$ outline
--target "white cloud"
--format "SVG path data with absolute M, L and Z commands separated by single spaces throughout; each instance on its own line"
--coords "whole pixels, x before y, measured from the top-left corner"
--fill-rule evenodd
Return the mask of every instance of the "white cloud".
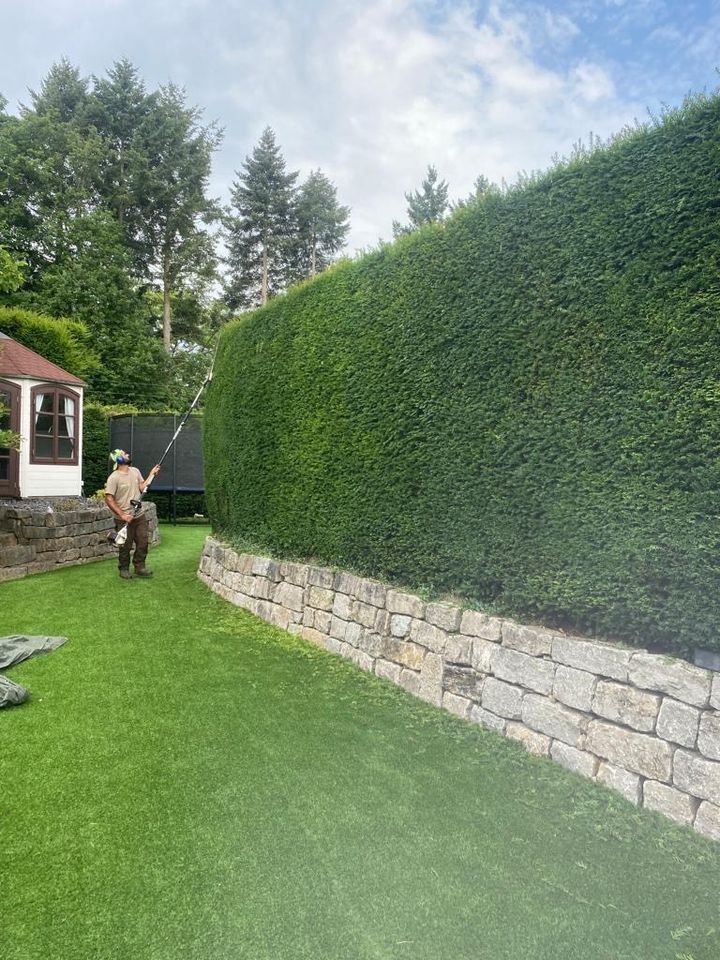
M 672 9 L 660 0 L 656 3 L 575 0 L 377 0 L 263 0 L 93 0 L 58 0 L 48 8 L 41 0 L 27 0 L 8 9 L 6 57 L 0 64 L 0 90 L 13 100 L 22 98 L 26 86 L 36 87 L 52 62 L 65 54 L 86 73 L 102 73 L 121 55 L 131 58 L 150 87 L 171 79 L 186 86 L 189 99 L 226 128 L 225 142 L 216 160 L 213 193 L 227 199 L 231 179 L 267 124 L 274 128 L 289 165 L 305 174 L 318 166 L 337 183 L 340 201 L 353 207 L 350 249 L 374 244 L 379 236 L 390 237 L 392 218 L 405 219 L 404 192 L 418 187 L 428 164 L 434 164 L 456 198 L 470 191 L 476 175 L 512 180 L 517 171 L 546 167 L 554 153 L 568 153 L 573 143 L 590 132 L 606 137 L 659 100 L 670 99 L 661 83 L 671 70 L 667 63 L 651 64 L 649 48 L 635 51 L 620 26 L 630 20 L 648 30 L 684 26 L 682 15 L 664 21 L 658 12 Z M 698 22 L 694 32 L 685 30 L 686 41 L 708 58 L 716 47 Z M 691 64 L 688 58 L 672 68 L 683 80 L 678 98 L 685 94 Z M 621 33 L 622 53 L 607 38 Z

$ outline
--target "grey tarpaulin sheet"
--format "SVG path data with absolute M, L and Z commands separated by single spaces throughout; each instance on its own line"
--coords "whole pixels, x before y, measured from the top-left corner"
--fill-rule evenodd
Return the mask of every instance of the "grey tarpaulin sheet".
M 0 669 L 19 663 L 38 654 L 51 651 L 65 643 L 67 638 L 63 637 L 18 635 L 0 637 Z M 0 676 L 0 708 L 21 703 L 28 699 L 29 693 L 24 687 Z

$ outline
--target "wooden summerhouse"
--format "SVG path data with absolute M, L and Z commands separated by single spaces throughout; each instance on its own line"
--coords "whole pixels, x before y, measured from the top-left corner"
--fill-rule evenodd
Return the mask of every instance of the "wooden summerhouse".
M 33 351 L 0 332 L 0 405 L 8 409 L 0 417 L 0 428 L 9 429 L 21 436 L 20 451 L 0 447 L 0 497 L 19 498 L 81 496 L 82 420 L 84 382 Z

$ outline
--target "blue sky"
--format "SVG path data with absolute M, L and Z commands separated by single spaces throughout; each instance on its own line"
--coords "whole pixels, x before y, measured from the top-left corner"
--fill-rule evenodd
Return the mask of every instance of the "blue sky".
M 337 185 L 340 200 L 353 208 L 349 253 L 390 237 L 392 218 L 404 219 L 404 192 L 418 186 L 430 162 L 449 183 L 452 197 L 467 194 L 477 174 L 512 181 L 519 170 L 541 169 L 591 132 L 603 138 L 666 104 L 677 105 L 689 91 L 712 90 L 720 83 L 720 0 L 594 0 L 459 2 L 455 0 L 254 0 L 0 0 L 4 44 L 0 68 L 0 91 L 14 109 L 41 80 L 52 63 L 64 55 L 85 74 L 103 74 L 114 60 L 128 56 L 150 88 L 171 80 L 185 87 L 189 99 L 226 130 L 214 167 L 213 192 L 225 201 L 235 172 L 268 123 L 275 130 L 290 168 L 305 174 L 319 166 Z

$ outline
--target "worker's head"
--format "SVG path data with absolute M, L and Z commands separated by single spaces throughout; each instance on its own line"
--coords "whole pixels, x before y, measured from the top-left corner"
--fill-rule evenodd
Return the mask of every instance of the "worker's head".
M 110 453 L 110 459 L 113 464 L 113 470 L 116 470 L 119 465 L 127 464 L 131 464 L 131 457 L 129 453 L 119 448 L 117 448 Z

